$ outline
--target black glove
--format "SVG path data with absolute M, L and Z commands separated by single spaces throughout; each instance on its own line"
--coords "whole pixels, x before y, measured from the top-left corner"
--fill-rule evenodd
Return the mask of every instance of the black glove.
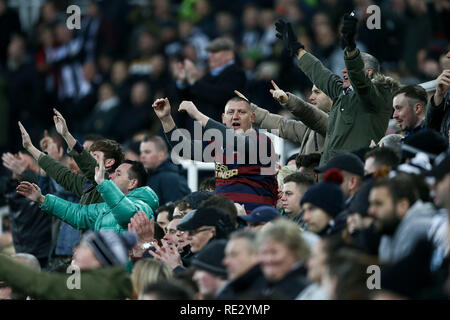
M 341 46 L 343 50 L 347 47 L 350 51 L 355 49 L 356 48 L 356 44 L 355 39 L 357 32 L 357 27 L 358 19 L 354 16 L 349 15 L 351 14 L 345 14 L 344 17 L 343 25 L 341 31 L 342 35 L 341 40 Z
M 280 19 L 275 23 L 276 29 L 277 32 L 276 37 L 282 40 L 283 40 L 284 46 L 288 51 L 289 55 L 292 56 L 296 55 L 299 49 L 304 48 L 304 45 L 299 42 L 297 36 L 296 36 L 290 23 L 286 23 L 285 21 Z

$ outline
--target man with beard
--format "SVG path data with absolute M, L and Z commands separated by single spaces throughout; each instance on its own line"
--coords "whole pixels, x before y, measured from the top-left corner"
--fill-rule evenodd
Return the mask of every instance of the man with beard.
M 435 210 L 432 204 L 422 202 L 414 185 L 414 180 L 407 174 L 401 173 L 391 179 L 385 178 L 375 182 L 369 196 L 369 207 L 368 214 L 374 218 L 374 225 L 376 229 L 382 236 L 379 248 L 379 259 L 381 263 L 395 263 L 410 254 L 419 241 L 427 238 L 427 233 L 431 225 L 432 218 Z

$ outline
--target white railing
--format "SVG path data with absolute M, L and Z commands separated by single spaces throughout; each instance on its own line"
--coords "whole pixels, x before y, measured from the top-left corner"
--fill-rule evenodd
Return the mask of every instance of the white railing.
M 187 181 L 188 185 L 192 192 L 197 191 L 199 182 L 198 179 L 199 175 L 199 171 L 214 171 L 215 167 L 214 163 L 205 163 L 197 161 L 187 160 L 179 160 L 180 165 L 187 171 Z M 274 145 L 275 152 L 280 156 L 279 161 L 280 165 L 285 163 L 286 154 L 285 156 L 284 140 L 279 137 L 269 133 L 266 134 L 271 138 Z
M 9 206 L 2 206 L 4 207 L 0 207 L 0 234 L 3 233 L 3 217 L 9 214 Z

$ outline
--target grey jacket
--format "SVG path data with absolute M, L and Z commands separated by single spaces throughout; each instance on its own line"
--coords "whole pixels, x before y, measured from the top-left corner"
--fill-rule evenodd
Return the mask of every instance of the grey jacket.
M 285 105 L 292 113 L 296 117 L 301 121 L 291 119 L 288 120 L 279 115 L 273 114 L 264 109 L 260 108 L 256 104 L 251 104 L 251 110 L 255 113 L 256 117 L 253 123 L 260 128 L 269 130 L 276 129 L 279 133 L 272 132 L 282 138 L 301 144 L 299 154 L 322 153 L 325 139 L 328 117 L 328 113 L 323 111 L 292 94 L 287 91 L 288 101 Z
M 411 253 L 418 241 L 422 239 L 426 239 L 432 224 L 432 219 L 436 211 L 432 203 L 425 203 L 419 200 L 418 200 L 408 211 L 392 236 L 383 235 L 380 242 L 379 251 L 379 259 L 381 263 L 395 263 L 402 259 Z

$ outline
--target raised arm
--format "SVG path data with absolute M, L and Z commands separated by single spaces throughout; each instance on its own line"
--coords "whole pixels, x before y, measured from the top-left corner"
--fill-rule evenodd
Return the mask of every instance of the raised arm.
M 22 138 L 22 143 L 24 148 L 37 160 L 40 167 L 52 178 L 60 185 L 67 190 L 70 191 L 78 196 L 81 196 L 83 192 L 83 187 L 85 183 L 85 177 L 81 175 L 75 173 L 63 165 L 58 161 L 49 156 L 42 152 L 33 145 L 29 136 L 29 135 L 21 123 L 19 121 L 19 128 L 21 132 Z
M 54 121 L 57 132 L 63 137 L 66 142 L 68 146 L 68 152 L 74 159 L 80 169 L 82 173 L 90 182 L 94 184 L 95 182 L 94 175 L 95 177 L 95 168 L 97 164 L 97 160 L 88 152 L 83 148 L 79 142 L 73 137 L 68 128 L 66 121 L 60 112 L 53 108 L 54 114 Z M 105 176 L 108 176 L 107 172 Z
M 298 61 L 298 65 L 302 71 L 306 74 L 313 84 L 315 85 L 333 100 L 339 96 L 343 90 L 342 86 L 343 80 L 334 74 L 328 69 L 316 58 L 311 54 L 306 52 L 304 45 L 299 42 L 297 36 L 296 36 L 290 23 L 286 23 L 284 20 L 280 20 L 275 24 L 277 32 L 276 36 L 283 41 L 285 47 L 291 56 L 297 57 Z
M 430 100 L 427 107 L 427 111 L 425 119 L 425 126 L 440 132 L 441 128 L 441 124 L 445 113 L 445 97 L 450 87 L 450 68 L 442 72 L 440 76 L 436 80 L 436 91 Z
M 387 103 L 392 97 L 384 92 L 380 92 L 380 90 L 366 73 L 365 66 L 359 50 L 356 47 L 356 43 L 355 39 L 357 32 L 357 25 L 358 21 L 353 12 L 349 14 L 344 15 L 344 21 L 341 31 L 342 35 L 341 40 L 342 48 L 345 48 L 344 55 L 348 76 L 353 88 L 360 98 L 365 103 L 360 106 L 367 108 L 369 112 L 378 113 L 383 106 L 389 106 L 389 111 L 391 111 L 391 107 Z M 372 70 L 373 75 L 378 70 Z
M 59 218 L 65 222 L 78 229 L 94 229 L 96 219 L 101 212 L 102 211 L 97 210 L 97 204 L 93 205 L 82 205 L 70 202 L 53 195 L 49 195 L 43 196 L 40 189 L 36 184 L 32 184 L 28 182 L 22 182 L 17 188 L 17 192 L 30 200 L 40 204 L 41 209 Z
M 205 146 L 204 142 L 200 140 L 199 141 L 195 141 L 188 136 L 183 134 L 183 130 L 178 129 L 171 115 L 171 108 L 169 100 L 167 98 L 155 100 L 152 106 L 158 118 L 160 119 L 167 141 L 174 151 L 176 150 L 177 146 L 182 146 L 182 152 L 181 157 L 185 159 L 200 161 L 203 161 L 202 153 L 201 151 L 199 157 L 195 156 L 198 154 L 193 150 L 203 150 Z

